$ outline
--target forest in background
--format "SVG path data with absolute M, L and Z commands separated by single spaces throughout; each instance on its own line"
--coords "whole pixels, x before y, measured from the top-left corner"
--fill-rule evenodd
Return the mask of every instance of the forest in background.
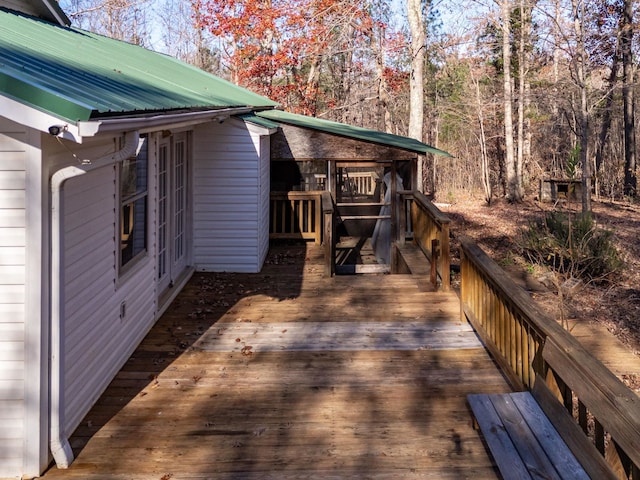
M 66 0 L 60 2 L 75 26 L 162 51 L 280 102 L 286 110 L 413 137 L 451 153 L 453 158 L 433 157 L 424 172 L 424 188 L 439 200 L 451 202 L 461 195 L 480 193 L 487 202 L 502 197 L 515 201 L 536 196 L 541 178 L 562 178 L 582 181 L 584 191 L 609 200 L 631 200 L 636 197 L 636 147 L 635 70 L 637 1 L 625 0 L 499 0 L 490 1 L 422 0 Z M 584 210 L 590 210 L 590 197 L 582 199 Z

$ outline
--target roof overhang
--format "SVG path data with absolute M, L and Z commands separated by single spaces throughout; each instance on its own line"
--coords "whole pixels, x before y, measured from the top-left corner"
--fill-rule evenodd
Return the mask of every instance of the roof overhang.
M 146 115 L 127 117 L 109 118 L 78 122 L 78 130 L 81 137 L 92 137 L 100 134 L 116 132 L 136 130 L 143 134 L 163 128 L 181 128 L 214 121 L 221 122 L 234 115 L 241 115 L 253 111 L 255 107 L 244 106 L 242 107 L 231 107 L 215 109 L 173 113 L 169 112 Z
M 60 118 L 34 108 L 11 98 L 0 95 L 0 110 L 2 116 L 16 123 L 24 125 L 46 133 L 48 133 L 51 126 L 61 126 L 63 131 L 60 135 L 61 137 L 81 143 L 82 139 L 77 125 L 68 123 Z
M 297 127 L 319 131 L 328 134 L 384 146 L 403 150 L 420 154 L 433 154 L 448 157 L 453 157 L 448 152 L 441 150 L 411 138 L 401 136 L 364 128 L 318 118 L 295 114 L 279 110 L 271 110 L 257 113 L 258 116 L 268 120 Z
M 58 137 L 82 144 L 84 139 L 100 135 L 135 130 L 141 133 L 147 133 L 162 129 L 181 128 L 214 121 L 223 121 L 231 116 L 246 114 L 253 111 L 254 107 L 231 107 L 198 111 L 178 112 L 174 113 L 168 112 L 126 117 L 115 117 L 72 123 L 7 97 L 0 96 L 0 109 L 1 115 L 16 123 L 24 125 L 45 133 L 51 133 L 51 127 L 58 127 L 59 132 Z

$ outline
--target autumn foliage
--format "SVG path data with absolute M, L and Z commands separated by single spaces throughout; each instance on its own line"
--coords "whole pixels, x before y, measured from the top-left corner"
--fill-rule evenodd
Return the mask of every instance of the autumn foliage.
M 339 104 L 341 92 L 348 88 L 349 76 L 360 73 L 371 57 L 372 39 L 387 27 L 384 23 L 375 19 L 369 4 L 360 0 L 201 0 L 193 2 L 195 9 L 201 13 L 199 28 L 208 29 L 220 40 L 233 82 L 274 99 L 293 111 L 315 116 L 319 108 L 329 109 Z M 387 66 L 383 74 L 395 84 L 402 76 Z M 343 81 L 335 81 L 341 77 Z

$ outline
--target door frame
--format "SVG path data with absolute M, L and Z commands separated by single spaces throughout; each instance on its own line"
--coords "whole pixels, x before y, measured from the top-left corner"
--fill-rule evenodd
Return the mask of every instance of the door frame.
M 192 211 L 192 201 L 189 195 L 191 188 L 192 149 L 190 132 L 180 132 L 160 138 L 158 144 L 156 181 L 157 185 L 156 246 L 156 279 L 160 305 L 167 301 L 175 286 L 181 284 L 183 278 L 188 272 L 192 262 L 191 233 Z

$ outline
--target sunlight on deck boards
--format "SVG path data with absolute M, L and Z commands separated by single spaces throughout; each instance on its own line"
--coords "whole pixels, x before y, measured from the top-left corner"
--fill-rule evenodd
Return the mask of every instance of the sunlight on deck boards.
M 271 254 L 283 263 L 267 265 L 261 274 L 196 274 L 129 360 L 71 438 L 77 458 L 68 471 L 50 470 L 44 479 L 128 480 L 281 479 L 495 479 L 499 476 L 472 422 L 466 400 L 467 393 L 504 393 L 510 389 L 468 325 L 461 323 L 456 295 L 420 291 L 415 280 L 407 275 L 324 278 L 316 249 L 299 252 L 291 247 Z
M 482 348 L 481 343 L 469 325 L 451 323 L 381 322 L 308 322 L 304 323 L 290 322 L 256 324 L 252 323 L 242 323 L 220 324 L 217 330 L 207 332 L 194 343 L 192 349 L 196 350 L 218 352 L 310 351 L 420 350 Z

